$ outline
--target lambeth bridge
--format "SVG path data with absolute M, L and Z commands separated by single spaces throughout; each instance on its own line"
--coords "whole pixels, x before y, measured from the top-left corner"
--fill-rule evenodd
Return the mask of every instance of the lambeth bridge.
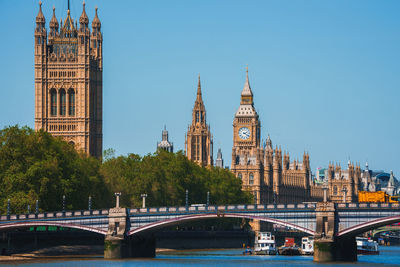
M 267 222 L 299 230 L 315 237 L 314 250 L 314 261 L 352 261 L 357 260 L 355 236 L 370 230 L 393 223 L 400 222 L 400 205 L 396 203 L 333 203 L 329 202 L 293 204 L 245 205 L 197 206 L 145 208 L 120 208 L 118 199 L 116 207 L 108 210 L 67 211 L 0 216 L 0 232 L 31 227 L 50 226 L 78 229 L 104 235 L 105 239 L 104 254 L 105 258 L 142 257 L 150 257 L 155 256 L 155 241 L 153 233 L 162 228 L 181 224 L 187 222 L 215 218 L 242 218 Z

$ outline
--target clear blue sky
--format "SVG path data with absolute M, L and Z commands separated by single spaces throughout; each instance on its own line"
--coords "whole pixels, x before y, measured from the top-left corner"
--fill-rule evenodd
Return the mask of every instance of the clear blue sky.
M 276 1 L 192 0 L 124 1 L 86 0 L 86 8 L 91 24 L 94 14 L 94 6 L 98 5 L 104 40 L 104 118 L 104 148 L 114 148 L 118 154 L 136 153 L 142 155 L 155 151 L 157 141 L 161 140 L 161 131 L 165 123 L 176 150 L 183 149 L 186 129 L 191 120 L 191 112 L 195 99 L 198 73 L 201 73 L 203 96 L 214 141 L 214 155 L 221 146 L 226 165 L 230 165 L 232 144 L 232 123 L 234 114 L 239 105 L 240 95 L 245 79 L 245 65 L 249 65 L 250 82 L 255 98 L 255 106 L 260 115 L 263 139 L 269 132 L 274 145 L 280 145 L 291 154 L 291 159 L 302 157 L 303 151 L 309 151 L 312 168 L 328 165 L 329 161 L 339 162 L 345 167 L 348 158 L 363 165 L 367 159 L 371 169 L 393 170 L 396 176 L 400 177 L 400 123 L 400 1 L 337 0 L 333 1 L 308 0 Z M 33 34 L 38 7 L 37 0 L 0 0 L 0 66 L 1 84 L 0 127 L 17 124 L 34 127 L 34 99 Z M 58 20 L 66 16 L 66 0 L 42 0 L 47 26 L 51 17 L 54 4 Z M 82 10 L 82 1 L 71 0 L 71 14 L 78 19 Z

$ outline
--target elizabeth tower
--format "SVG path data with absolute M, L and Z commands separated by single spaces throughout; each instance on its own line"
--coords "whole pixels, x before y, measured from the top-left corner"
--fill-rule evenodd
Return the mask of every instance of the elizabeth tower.
M 83 10 L 78 23 L 71 18 L 69 7 L 66 18 L 59 23 L 55 15 L 55 8 L 53 8 L 53 16 L 49 22 L 50 30 L 47 34 L 44 17 L 40 4 L 39 12 L 36 18 L 34 56 L 35 54 L 35 130 L 43 129 L 55 136 L 61 137 L 66 141 L 74 145 L 76 149 L 81 150 L 93 156 L 101 157 L 102 153 L 102 71 L 103 67 L 102 58 L 102 41 L 101 24 L 97 14 L 97 7 L 95 16 L 92 22 L 92 32 L 89 28 L 89 20 L 85 10 L 85 4 L 83 4 Z

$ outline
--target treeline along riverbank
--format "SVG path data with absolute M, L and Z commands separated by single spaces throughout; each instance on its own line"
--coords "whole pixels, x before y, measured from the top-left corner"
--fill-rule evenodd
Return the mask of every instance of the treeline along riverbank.
M 90 196 L 92 208 L 111 208 L 114 204 L 114 192 L 122 192 L 121 205 L 127 207 L 140 207 L 142 203 L 141 194 L 146 193 L 148 196 L 146 202 L 148 206 L 172 206 L 185 205 L 185 190 L 189 191 L 189 203 L 205 203 L 209 191 L 211 204 L 223 204 L 250 203 L 252 200 L 251 193 L 241 191 L 241 180 L 237 178 L 226 169 L 212 167 L 208 168 L 203 168 L 188 160 L 182 152 L 172 153 L 161 151 L 143 156 L 131 154 L 116 157 L 111 149 L 105 151 L 102 159 L 93 158 L 75 149 L 72 145 L 41 130 L 37 132 L 27 127 L 12 126 L 0 130 L 0 214 L 6 214 L 8 205 L 11 213 L 34 213 L 38 203 L 39 212 L 48 211 L 62 210 L 64 205 L 67 210 L 88 209 Z

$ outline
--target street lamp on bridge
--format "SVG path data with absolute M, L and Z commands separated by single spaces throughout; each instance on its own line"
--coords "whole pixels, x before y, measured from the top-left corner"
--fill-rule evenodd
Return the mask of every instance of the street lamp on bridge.
M 347 203 L 346 202 L 347 189 L 345 186 L 342 190 L 343 194 L 343 203 Z
M 142 200 L 142 208 L 145 208 L 146 206 L 146 197 L 149 196 L 145 193 L 143 194 L 141 194 Z
M 119 208 L 120 206 L 120 199 L 119 199 L 121 195 L 121 192 L 117 192 L 115 193 L 116 199 L 116 208 Z
M 62 210 L 64 214 L 65 212 L 66 196 L 64 195 L 63 194 L 62 201 Z
M 91 211 L 92 203 L 92 198 L 93 197 L 89 196 L 88 201 L 88 210 Z
M 185 203 L 186 209 L 188 209 L 189 203 L 188 195 L 188 191 L 186 188 L 185 195 Z
M 9 220 L 10 216 L 10 199 L 8 199 L 7 204 L 7 217 Z
M 322 190 L 323 188 L 323 202 L 327 202 L 327 194 L 328 186 L 325 184 L 324 183 Z

